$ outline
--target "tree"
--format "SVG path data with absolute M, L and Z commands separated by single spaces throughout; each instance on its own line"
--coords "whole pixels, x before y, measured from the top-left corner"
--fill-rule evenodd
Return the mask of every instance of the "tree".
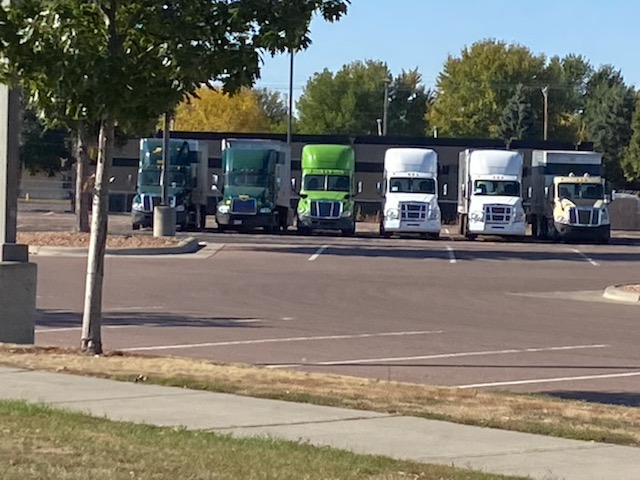
M 63 129 L 47 129 L 45 124 L 40 119 L 35 109 L 31 108 L 26 108 L 23 113 L 22 124 L 20 155 L 22 165 L 31 173 L 44 172 L 51 176 L 60 171 L 64 163 L 69 164 L 70 154 L 67 144 L 68 132 Z
M 309 26 L 313 14 L 318 11 L 326 20 L 335 21 L 346 13 L 349 0 L 190 0 L 186 2 L 171 2 L 156 0 L 100 0 L 92 2 L 81 0 L 24 0 L 0 9 L 0 53 L 7 61 L 0 64 L 0 76 L 7 82 L 16 79 L 32 102 L 44 112 L 58 115 L 64 111 L 64 120 L 96 122 L 100 125 L 82 331 L 82 350 L 93 354 L 102 352 L 101 323 L 102 288 L 107 228 L 107 210 L 109 167 L 112 162 L 116 123 L 126 132 L 132 133 L 149 129 L 160 115 L 174 109 L 185 96 L 193 93 L 204 81 L 219 81 L 228 92 L 252 84 L 259 75 L 261 51 L 273 54 L 292 48 L 303 49 L 310 45 Z
M 428 129 L 427 116 L 427 111 L 433 100 L 433 93 L 422 84 L 422 75 L 415 69 L 402 72 L 392 80 L 389 91 L 388 122 L 388 134 L 400 136 L 424 136 Z
M 590 78 L 587 86 L 583 119 L 588 140 L 593 141 L 595 149 L 603 154 L 604 173 L 608 181 L 615 187 L 622 187 L 625 182 L 621 162 L 625 147 L 629 144 L 632 132 L 631 123 L 636 97 L 634 89 L 626 85 L 620 72 L 610 65 L 606 65 L 599 68 Z
M 463 49 L 459 58 L 449 55 L 438 78 L 436 88 L 436 99 L 428 115 L 429 123 L 438 129 L 443 135 L 455 137 L 475 137 L 482 138 L 499 136 L 499 119 L 511 96 L 514 88 L 518 83 L 529 87 L 537 82 L 544 69 L 545 57 L 541 55 L 536 56 L 526 47 L 515 44 L 510 45 L 496 40 L 483 40 Z M 525 92 L 528 104 L 535 105 L 540 93 L 528 88 Z
M 505 143 L 508 150 L 513 140 L 517 140 L 525 138 L 529 135 L 533 125 L 534 117 L 530 106 L 526 101 L 522 84 L 518 84 L 513 95 L 504 109 L 500 118 L 499 134 Z
M 287 131 L 288 109 L 287 101 L 280 92 L 267 89 L 268 88 L 254 89 L 254 91 L 258 98 L 258 102 L 261 109 L 267 117 L 269 125 L 269 130 L 275 133 L 284 133 Z
M 179 131 L 247 132 L 262 133 L 270 131 L 269 119 L 261 107 L 258 95 L 252 89 L 244 88 L 232 95 L 223 91 L 219 88 L 214 89 L 207 87 L 200 87 L 194 94 L 195 98 L 189 98 L 180 103 L 176 109 L 174 124 L 174 130 Z
M 382 119 L 384 96 L 385 80 L 391 76 L 385 62 L 368 60 L 355 62 L 343 66 L 335 75 L 327 69 L 315 74 L 309 79 L 297 104 L 299 116 L 298 129 L 299 133 L 314 134 L 371 134 L 377 132 L 377 119 Z
M 640 94 L 637 94 L 634 112 L 633 114 L 631 127 L 632 129 L 632 135 L 629 144 L 624 152 L 621 165 L 625 179 L 629 182 L 636 182 L 640 181 Z

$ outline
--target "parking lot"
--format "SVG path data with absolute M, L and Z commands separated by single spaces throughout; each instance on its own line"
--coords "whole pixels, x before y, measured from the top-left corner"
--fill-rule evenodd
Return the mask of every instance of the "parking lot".
M 496 241 L 490 238 L 470 243 L 457 236 L 455 227 L 447 227 L 439 241 L 405 238 L 378 239 L 373 225 L 360 225 L 357 237 L 241 234 L 196 233 L 204 248 L 194 254 L 174 256 L 109 256 L 106 262 L 103 335 L 105 348 L 144 354 L 193 357 L 219 362 L 240 362 L 272 368 L 288 368 L 466 388 L 502 389 L 519 392 L 542 392 L 562 397 L 640 406 L 640 306 L 616 303 L 603 299 L 602 292 L 607 285 L 639 282 L 640 238 L 617 231 L 611 245 L 591 245 Z M 86 263 L 85 257 L 31 256 L 39 267 L 37 344 L 79 346 Z M 19 216 L 20 229 L 47 229 L 66 224 L 69 214 L 22 211 Z M 112 232 L 127 233 L 128 217 L 112 217 Z

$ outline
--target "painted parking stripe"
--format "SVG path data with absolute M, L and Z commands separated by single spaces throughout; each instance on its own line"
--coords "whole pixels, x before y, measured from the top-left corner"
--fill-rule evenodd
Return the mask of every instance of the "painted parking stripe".
M 598 263 L 588 256 L 579 250 L 577 249 L 572 249 L 572 251 L 578 254 L 582 257 L 593 266 L 599 266 L 599 263 Z
M 449 258 L 449 262 L 453 264 L 455 264 L 457 261 L 453 248 L 450 246 L 446 246 L 448 252 Z
M 318 336 L 294 337 L 274 338 L 247 340 L 241 340 L 191 344 L 181 344 L 123 348 L 118 350 L 125 351 L 145 351 L 160 350 L 179 349 L 223 346 L 244 345 L 248 345 L 274 343 L 284 343 L 310 341 L 339 340 L 344 339 L 353 339 L 408 336 L 436 334 L 444 333 L 444 330 L 429 330 L 427 331 L 407 331 L 342 335 Z
M 541 379 L 536 379 L 513 381 L 509 381 L 485 383 L 473 384 L 458 386 L 454 388 L 465 389 L 480 388 L 504 386 L 524 385 L 561 382 L 602 379 L 623 378 L 640 376 L 640 372 L 627 372 L 625 373 L 581 376 L 569 377 L 561 377 Z
M 592 345 L 582 345 L 547 347 L 541 347 L 518 349 L 512 349 L 481 351 L 461 352 L 418 356 L 396 357 L 386 357 L 362 359 L 356 359 L 340 361 L 329 361 L 304 364 L 273 365 L 269 368 L 288 368 L 305 365 L 320 366 L 330 366 L 392 362 L 419 360 L 425 360 L 455 358 L 482 356 L 502 355 L 526 353 L 533 353 L 574 350 L 606 348 L 609 346 L 601 343 Z
M 328 245 L 323 245 L 310 257 L 309 257 L 308 261 L 314 261 L 330 246 Z

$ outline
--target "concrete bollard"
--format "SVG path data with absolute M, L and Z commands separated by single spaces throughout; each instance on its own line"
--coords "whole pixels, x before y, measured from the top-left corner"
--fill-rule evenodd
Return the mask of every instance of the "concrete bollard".
M 153 233 L 154 237 L 175 236 L 176 232 L 176 213 L 175 208 L 167 206 L 156 206 L 154 210 L 153 227 Z
M 35 263 L 20 262 L 0 262 L 0 343 L 33 344 L 35 326 L 36 306 L 37 267 Z

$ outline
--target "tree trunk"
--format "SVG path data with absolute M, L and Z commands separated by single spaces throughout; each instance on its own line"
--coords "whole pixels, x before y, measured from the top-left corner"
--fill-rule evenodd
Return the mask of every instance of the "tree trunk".
M 76 175 L 75 198 L 76 231 L 81 232 L 90 232 L 88 208 L 91 195 L 91 191 L 88 187 L 87 183 L 88 177 L 87 173 L 89 163 L 88 159 L 86 126 L 83 121 L 80 121 L 77 128 L 76 135 Z
M 108 221 L 108 198 L 109 172 L 113 157 L 114 143 L 114 121 L 110 119 L 103 119 L 100 125 L 99 147 L 95 178 L 95 185 L 93 197 L 93 206 L 91 222 L 91 232 L 87 266 L 81 345 L 82 351 L 88 354 L 102 354 L 101 323 L 102 295 L 104 271 L 104 261 L 106 245 Z

